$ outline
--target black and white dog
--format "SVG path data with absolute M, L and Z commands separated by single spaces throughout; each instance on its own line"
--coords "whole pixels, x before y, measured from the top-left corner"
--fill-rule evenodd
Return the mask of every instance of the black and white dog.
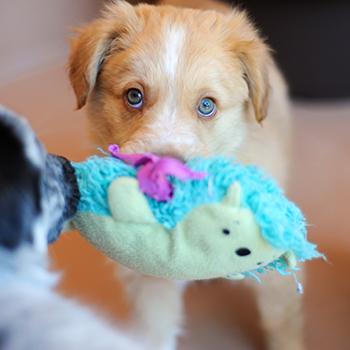
M 0 157 L 2 164 L 0 172 L 0 350 L 72 350 L 80 349 L 107 350 L 111 349 L 124 350 L 141 349 L 123 333 L 94 313 L 76 302 L 67 299 L 57 294 L 53 289 L 57 282 L 57 275 L 48 270 L 47 244 L 57 238 L 63 227 L 64 222 L 74 214 L 79 199 L 79 195 L 69 162 L 62 158 L 47 154 L 28 124 L 13 113 L 0 107 Z

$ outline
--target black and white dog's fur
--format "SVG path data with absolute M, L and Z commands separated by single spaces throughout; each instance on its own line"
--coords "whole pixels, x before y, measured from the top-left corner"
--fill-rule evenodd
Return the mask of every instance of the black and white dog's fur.
M 62 158 L 48 155 L 26 122 L 9 111 L 0 107 L 0 156 L 2 164 L 0 172 L 0 350 L 35 350 L 39 349 L 52 350 L 88 349 L 99 350 L 109 349 L 126 350 L 141 349 L 125 335 L 94 313 L 76 302 L 66 299 L 53 290 L 57 282 L 57 275 L 48 271 L 47 243 L 56 239 L 63 226 L 65 220 L 74 214 L 79 196 L 75 183 L 70 180 L 69 174 L 71 170 L 68 163 Z

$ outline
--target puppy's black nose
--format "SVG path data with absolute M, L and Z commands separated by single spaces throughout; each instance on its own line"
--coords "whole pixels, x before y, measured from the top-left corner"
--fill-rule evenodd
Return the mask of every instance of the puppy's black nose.
M 239 256 L 244 257 L 242 256 L 247 256 L 251 254 L 251 251 L 247 248 L 243 247 L 245 248 L 240 248 L 236 250 L 236 254 Z

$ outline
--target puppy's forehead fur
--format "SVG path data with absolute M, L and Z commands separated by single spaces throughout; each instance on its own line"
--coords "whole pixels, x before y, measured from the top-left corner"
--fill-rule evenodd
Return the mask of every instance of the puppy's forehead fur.
M 164 92 L 174 91 L 177 84 L 179 92 L 189 97 L 193 91 L 215 95 L 217 91 L 224 92 L 225 88 L 230 96 L 230 103 L 235 103 L 232 86 L 246 98 L 247 90 L 242 78 L 242 68 L 238 60 L 234 56 L 232 48 L 235 44 L 230 27 L 237 27 L 240 31 L 244 25 L 248 27 L 244 30 L 237 34 L 237 42 L 242 40 L 241 36 L 250 37 L 253 32 L 246 23 L 244 15 L 237 12 L 231 15 L 225 15 L 212 11 L 201 11 L 189 9 L 181 9 L 169 6 L 155 6 L 141 5 L 134 9 L 138 16 L 133 20 L 138 21 L 139 25 L 134 25 L 117 39 L 114 44 L 120 50 L 112 50 L 103 67 L 109 78 L 103 79 L 103 83 L 113 84 L 116 89 L 122 88 L 132 80 L 137 81 L 147 86 L 157 87 Z M 193 94 L 194 99 L 191 103 L 197 102 L 198 96 Z
M 124 32 L 119 35 L 114 46 L 123 49 L 129 49 L 129 53 L 133 57 L 131 47 L 135 50 L 135 64 L 142 63 L 138 58 L 140 54 L 153 56 L 157 58 L 155 63 L 159 61 L 160 54 L 166 49 L 172 49 L 171 54 L 168 58 L 167 62 L 171 62 L 172 55 L 182 56 L 187 57 L 189 61 L 195 56 L 207 57 L 209 60 L 214 58 L 218 53 L 220 60 L 224 54 L 228 55 L 227 59 L 231 62 L 235 46 L 243 41 L 252 41 L 256 36 L 255 31 L 249 23 L 244 13 L 236 11 L 234 11 L 228 15 L 224 15 L 215 11 L 208 10 L 204 11 L 166 6 L 160 6 L 140 5 L 132 10 L 136 12 L 136 17 L 132 17 L 132 24 L 128 21 L 124 22 L 125 28 Z M 113 10 L 113 7 L 110 11 L 118 11 L 118 7 Z M 184 47 L 181 52 L 179 45 Z M 148 64 L 147 60 L 143 60 L 145 64 Z

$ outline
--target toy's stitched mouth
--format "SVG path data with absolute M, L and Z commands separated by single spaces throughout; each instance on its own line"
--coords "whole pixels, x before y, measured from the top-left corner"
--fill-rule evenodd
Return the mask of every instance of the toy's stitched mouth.
M 238 249 L 234 252 L 239 256 L 242 257 L 247 256 L 251 254 L 251 252 L 248 248 L 244 247 Z

